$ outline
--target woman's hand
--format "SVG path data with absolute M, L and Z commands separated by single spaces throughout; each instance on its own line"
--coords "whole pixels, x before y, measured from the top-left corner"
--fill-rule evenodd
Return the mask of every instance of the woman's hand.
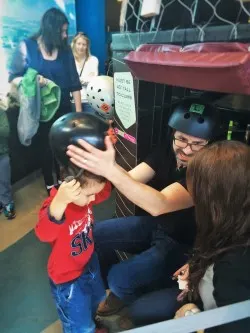
M 189 264 L 186 264 L 183 266 L 174 273 L 173 278 L 173 279 L 177 279 L 177 281 L 179 285 L 179 289 L 182 290 L 188 290 L 188 286 L 189 270 Z
M 79 167 L 89 171 L 97 175 L 100 175 L 108 179 L 108 175 L 113 172 L 111 171 L 115 165 L 115 150 L 112 143 L 110 138 L 106 135 L 105 140 L 106 151 L 103 151 L 98 149 L 89 144 L 83 140 L 78 141 L 79 145 L 84 149 L 79 148 L 75 146 L 71 145 L 68 148 L 67 154 L 70 158 L 71 162 Z
M 46 84 L 47 86 L 48 80 L 41 75 L 38 76 L 40 87 L 44 87 Z
M 188 291 L 188 287 L 189 269 L 189 264 L 186 264 L 183 266 L 174 273 L 173 278 L 173 279 L 177 279 L 178 285 L 179 285 L 179 289 L 183 291 L 178 295 L 177 299 L 178 301 L 182 301 L 186 296 Z
M 189 274 L 189 264 L 186 264 L 184 265 L 173 274 L 173 278 L 182 280 L 185 281 L 183 280 L 188 280 Z
M 90 73 L 89 73 L 87 77 L 83 78 L 80 78 L 80 83 L 81 81 L 82 86 L 87 86 L 89 82 L 90 82 L 92 78 L 96 76 L 96 74 L 92 72 Z
M 80 78 L 80 82 L 82 86 L 86 85 L 87 83 L 84 79 Z

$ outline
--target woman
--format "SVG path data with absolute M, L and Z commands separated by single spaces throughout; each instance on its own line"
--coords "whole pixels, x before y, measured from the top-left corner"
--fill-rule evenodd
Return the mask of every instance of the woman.
M 221 141 L 206 147 L 197 153 L 190 162 L 187 169 L 187 183 L 188 189 L 191 194 L 195 205 L 197 229 L 197 234 L 194 252 L 188 265 L 184 266 L 173 275 L 183 282 L 187 279 L 188 288 L 182 293 L 190 296 L 185 300 L 201 304 L 204 310 L 212 309 L 250 299 L 250 171 L 250 147 L 240 142 L 232 141 Z M 176 288 L 159 291 L 144 296 L 129 307 L 130 321 L 123 317 L 120 323 L 121 328 L 130 328 L 132 324 L 143 325 L 172 318 L 178 305 Z M 250 332 L 250 318 L 213 328 L 205 331 L 211 333 L 243 333 Z
M 48 133 L 53 122 L 62 115 L 71 112 L 70 92 L 74 99 L 77 112 L 82 112 L 80 91 L 81 85 L 76 69 L 74 58 L 71 50 L 68 44 L 68 27 L 69 23 L 67 18 L 63 12 L 55 8 L 50 8 L 43 16 L 41 21 L 40 30 L 34 36 L 23 41 L 15 52 L 10 69 L 9 81 L 18 86 L 23 76 L 28 68 L 33 68 L 39 73 L 40 85 L 46 84 L 46 78 L 57 84 L 61 89 L 61 102 L 57 112 L 50 122 L 46 123 L 41 123 L 39 131 L 41 136 L 41 148 L 39 151 L 41 155 L 41 165 L 46 186 L 48 191 L 53 187 L 54 181 L 52 172 L 54 163 L 52 153 L 49 146 L 48 139 Z
M 91 55 L 90 50 L 90 41 L 88 37 L 83 33 L 79 31 L 74 38 L 71 45 L 75 60 L 77 71 L 82 85 L 81 96 L 82 108 L 84 112 L 93 112 L 93 110 L 89 104 L 88 104 L 86 88 L 87 90 L 87 84 L 88 84 L 92 77 L 98 76 L 98 67 L 99 63 L 97 58 Z
M 189 267 L 188 289 L 193 301 L 202 300 L 204 310 L 211 309 L 250 299 L 250 179 L 250 147 L 242 143 L 234 141 L 222 141 L 209 146 L 197 154 L 188 166 L 187 175 L 187 185 L 195 204 L 197 228 L 197 234 L 194 254 L 190 260 Z M 250 331 L 250 318 L 209 330 L 209 332 L 245 333 Z

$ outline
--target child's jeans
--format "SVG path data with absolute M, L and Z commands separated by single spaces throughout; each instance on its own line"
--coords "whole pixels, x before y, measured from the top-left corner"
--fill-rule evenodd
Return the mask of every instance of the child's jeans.
M 96 253 L 93 253 L 92 257 L 85 269 L 83 274 L 76 280 L 58 285 L 56 285 L 50 280 L 52 293 L 55 300 L 58 313 L 63 326 L 63 333 L 95 333 L 95 327 L 94 318 L 99 304 L 106 296 L 104 285 L 101 277 L 99 263 Z
M 6 206 L 13 201 L 12 195 L 11 184 L 11 176 L 10 161 L 8 153 L 3 155 L 0 155 L 0 202 L 3 206 Z

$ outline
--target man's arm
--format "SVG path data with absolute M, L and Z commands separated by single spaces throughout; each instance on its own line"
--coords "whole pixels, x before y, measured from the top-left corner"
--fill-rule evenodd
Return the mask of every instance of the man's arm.
M 136 181 L 140 182 L 144 184 L 148 183 L 151 179 L 152 180 L 155 175 L 155 171 L 147 164 L 148 163 L 142 162 L 134 168 L 128 172 L 129 176 Z
M 164 189 L 160 192 L 147 185 L 141 183 L 137 181 L 130 177 L 128 173 L 123 169 L 116 164 L 109 174 L 108 178 L 119 191 L 135 204 L 152 215 L 155 216 L 191 207 L 193 206 L 192 198 L 183 186 L 178 183 L 172 184 Z
M 85 149 L 83 150 L 75 146 L 70 146 L 67 154 L 71 157 L 71 161 L 78 166 L 87 170 L 95 174 L 102 175 L 107 179 L 124 195 L 131 201 L 152 215 L 157 216 L 166 213 L 191 207 L 193 205 L 192 198 L 183 186 L 178 183 L 175 183 L 167 187 L 160 192 L 147 185 L 141 183 L 133 178 L 133 171 L 131 171 L 132 176 L 122 168 L 115 163 L 115 151 L 109 138 L 107 136 L 105 139 L 107 150 L 103 151 L 99 150 L 82 140 L 79 140 L 79 144 Z M 138 173 L 134 172 L 138 178 Z

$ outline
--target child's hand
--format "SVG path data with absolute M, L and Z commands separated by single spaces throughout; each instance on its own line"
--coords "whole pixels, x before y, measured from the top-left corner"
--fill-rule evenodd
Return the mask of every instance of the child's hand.
M 80 183 L 73 179 L 72 181 L 68 182 L 63 182 L 60 186 L 59 188 L 56 196 L 57 202 L 62 204 L 67 205 L 72 202 L 78 200 L 81 192 L 81 188 Z

